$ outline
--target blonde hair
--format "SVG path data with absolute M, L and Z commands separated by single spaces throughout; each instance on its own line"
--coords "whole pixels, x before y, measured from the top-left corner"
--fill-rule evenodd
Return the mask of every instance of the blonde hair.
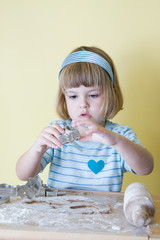
M 67 110 L 64 93 L 67 88 L 74 88 L 78 87 L 82 85 L 86 87 L 96 86 L 100 88 L 104 94 L 105 101 L 102 107 L 104 111 L 105 115 L 105 120 L 113 118 L 119 111 L 123 109 L 123 98 L 119 84 L 117 73 L 113 62 L 109 55 L 102 50 L 96 47 L 90 47 L 82 46 L 72 51 L 72 53 L 78 51 L 88 51 L 99 54 L 102 57 L 109 63 L 112 69 L 113 73 L 113 85 L 108 73 L 104 69 L 97 65 L 92 63 L 86 62 L 78 62 L 72 63 L 68 65 L 61 71 L 59 79 L 59 86 L 56 109 L 57 113 L 61 118 L 65 120 L 70 119 L 70 117 Z

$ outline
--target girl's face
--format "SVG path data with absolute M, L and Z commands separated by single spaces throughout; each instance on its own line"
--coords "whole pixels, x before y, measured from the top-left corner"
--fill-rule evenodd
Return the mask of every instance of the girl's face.
M 94 87 L 86 87 L 82 85 L 80 87 L 74 88 L 69 88 L 65 90 L 65 97 L 67 108 L 69 115 L 72 120 L 75 120 L 80 117 L 90 118 L 96 122 L 97 123 L 103 125 L 104 123 L 104 111 L 101 110 L 104 102 L 104 95 L 101 89 L 98 87 L 92 86 Z

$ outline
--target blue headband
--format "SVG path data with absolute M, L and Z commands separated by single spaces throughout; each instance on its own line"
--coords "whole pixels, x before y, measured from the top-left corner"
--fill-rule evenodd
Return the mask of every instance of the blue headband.
M 89 51 L 77 51 L 72 53 L 68 56 L 66 58 L 63 62 L 61 68 L 59 72 L 59 77 L 60 75 L 60 74 L 63 69 L 63 68 L 72 63 L 79 62 L 88 62 L 96 64 L 103 68 L 108 74 L 113 84 L 113 74 L 112 69 L 110 65 L 104 58 L 97 54 Z

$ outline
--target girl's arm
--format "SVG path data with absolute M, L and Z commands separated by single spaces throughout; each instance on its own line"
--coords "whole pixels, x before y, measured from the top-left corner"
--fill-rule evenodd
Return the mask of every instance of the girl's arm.
M 123 136 L 116 134 L 118 135 L 116 143 L 113 145 L 115 148 L 125 160 L 134 172 L 135 172 L 140 175 L 145 175 L 149 174 L 153 171 L 154 163 L 153 157 L 149 151 L 143 147 L 131 141 Z
M 32 146 L 32 147 L 19 158 L 16 165 L 16 172 L 19 179 L 25 181 L 30 177 L 34 177 L 35 176 L 40 172 L 42 168 L 40 164 L 41 159 L 43 155 L 43 153 L 37 151 L 37 149 L 35 145 Z
M 96 123 L 93 120 L 84 118 L 80 118 L 75 121 L 73 126 L 76 127 L 82 128 L 86 128 L 86 132 L 85 136 L 81 137 L 79 140 L 83 142 L 91 141 L 103 143 L 104 144 L 113 146 L 117 151 L 123 158 L 126 161 L 133 171 L 140 175 L 146 175 L 152 172 L 154 165 L 154 161 L 152 156 L 150 152 L 141 146 L 133 142 L 121 135 L 111 131 Z
M 41 171 L 42 167 L 40 163 L 44 153 L 50 148 L 62 148 L 63 146 L 59 140 L 58 138 L 59 134 L 63 134 L 64 133 L 64 129 L 60 127 L 57 123 L 56 123 L 52 125 L 52 126 L 44 128 L 40 135 L 35 142 L 28 151 L 23 154 L 18 160 L 16 166 L 16 172 L 18 177 L 22 180 L 26 180 L 30 177 L 34 177 L 35 176 Z

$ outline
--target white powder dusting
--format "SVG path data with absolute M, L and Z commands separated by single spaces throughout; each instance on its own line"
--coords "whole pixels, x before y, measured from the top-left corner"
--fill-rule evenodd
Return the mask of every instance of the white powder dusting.
M 115 232 L 137 234 L 147 234 L 146 228 L 137 228 L 129 224 L 126 220 L 123 211 L 123 196 L 111 196 L 95 194 L 91 194 L 87 193 L 89 194 L 79 195 L 69 194 L 65 196 L 49 197 L 41 197 L 35 198 L 31 200 L 28 199 L 18 200 L 14 202 L 2 204 L 0 206 L 0 226 L 5 226 L 18 228 L 41 229 L 49 229 L 53 231 L 77 231 L 106 232 Z

